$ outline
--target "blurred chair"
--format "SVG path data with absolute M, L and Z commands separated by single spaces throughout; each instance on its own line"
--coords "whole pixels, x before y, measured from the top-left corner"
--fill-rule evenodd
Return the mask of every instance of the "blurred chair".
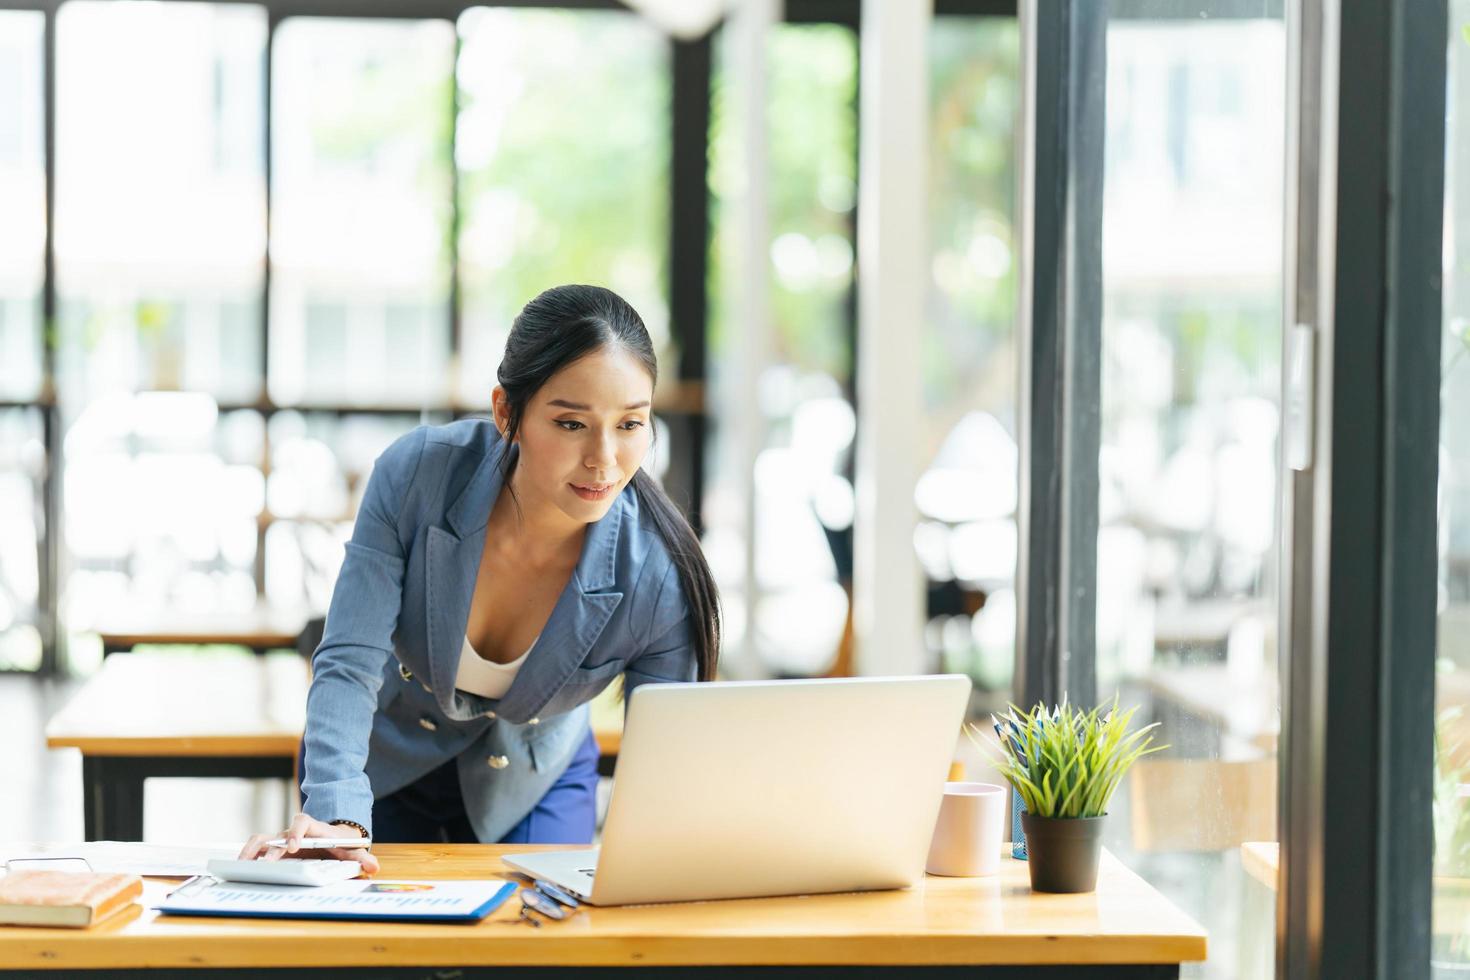
M 296 651 L 310 663 L 316 649 L 320 644 L 324 635 L 325 617 L 313 617 L 307 621 L 296 641 Z
M 1277 759 L 1266 757 L 1243 761 L 1223 761 L 1212 759 L 1144 759 L 1135 764 L 1129 776 L 1132 842 L 1139 852 L 1186 851 L 1224 851 L 1248 841 L 1277 840 Z
M 315 650 L 320 644 L 324 635 L 325 617 L 313 617 L 308 620 L 297 638 L 296 647 L 297 651 L 306 662 L 308 679 L 311 675 L 311 663 Z M 305 802 L 300 796 L 301 774 L 301 761 L 304 750 L 304 743 L 294 756 L 292 762 L 292 790 L 288 792 L 288 799 L 292 798 L 296 799 L 296 809 L 304 808 Z
M 853 575 L 854 563 L 851 527 L 835 530 L 820 521 L 820 513 L 819 520 L 832 555 L 838 581 L 847 596 L 847 613 L 842 634 L 830 668 L 821 677 L 846 677 L 855 675 L 853 655 Z M 967 587 L 955 580 L 937 581 L 929 578 L 926 582 L 926 617 L 931 619 L 941 615 L 964 615 L 970 617 L 976 616 L 986 603 L 987 595 L 983 590 Z
M 842 586 L 847 598 L 847 613 L 840 641 L 831 666 L 821 677 L 846 677 L 854 675 L 853 646 L 853 573 L 854 563 L 851 527 L 835 530 L 821 520 L 821 515 L 812 504 L 832 555 L 838 583 Z

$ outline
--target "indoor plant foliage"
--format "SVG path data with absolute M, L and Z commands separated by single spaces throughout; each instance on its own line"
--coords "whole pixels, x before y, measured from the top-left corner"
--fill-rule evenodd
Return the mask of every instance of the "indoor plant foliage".
M 1045 891 L 1089 891 L 1095 884 L 1102 821 L 1110 799 L 1127 771 L 1139 758 L 1167 747 L 1153 745 L 1155 723 L 1131 732 L 1129 728 L 1137 707 L 1119 712 L 1116 696 L 1111 704 L 1084 711 L 1066 702 L 1050 708 L 1040 703 L 1029 713 L 1012 705 L 1004 718 L 994 719 L 1000 752 L 996 765 L 1025 803 L 1024 823 L 1033 888 Z
M 1470 777 L 1470 768 L 1457 760 L 1461 754 L 1461 744 L 1450 740 L 1461 715 L 1460 706 L 1447 709 L 1435 719 L 1435 774 L 1433 800 L 1434 867 L 1436 874 L 1457 877 L 1470 877 L 1470 797 L 1463 796 L 1461 788 Z

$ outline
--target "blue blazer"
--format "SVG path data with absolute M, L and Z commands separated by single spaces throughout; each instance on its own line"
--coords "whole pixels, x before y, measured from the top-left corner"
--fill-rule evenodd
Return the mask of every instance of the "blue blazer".
M 504 697 L 496 701 L 456 690 L 455 681 L 490 511 L 501 489 L 501 458 L 519 447 L 507 447 L 492 423 L 466 419 L 443 426 L 422 426 L 397 440 L 376 460 L 331 601 L 322 642 L 314 654 L 305 733 L 304 811 L 320 821 L 351 820 L 371 829 L 372 802 L 417 780 L 450 759 L 456 758 L 466 810 L 480 841 L 496 842 L 525 817 L 561 774 L 588 731 L 588 701 L 623 674 L 626 695 L 645 682 L 694 680 L 697 669 L 688 609 L 671 557 L 650 524 L 640 520 L 637 496 L 626 486 L 605 516 L 589 526 L 578 563 L 527 660 Z

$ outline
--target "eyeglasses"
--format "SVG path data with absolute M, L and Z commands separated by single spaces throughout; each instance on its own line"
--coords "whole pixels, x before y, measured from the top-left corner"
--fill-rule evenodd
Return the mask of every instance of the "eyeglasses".
M 521 901 L 520 919 L 538 928 L 542 925 L 541 920 L 532 915 L 533 911 L 550 919 L 559 921 L 567 919 L 575 913 L 580 904 L 575 898 L 565 891 L 549 883 L 537 881 L 531 886 L 523 886 L 517 893 Z

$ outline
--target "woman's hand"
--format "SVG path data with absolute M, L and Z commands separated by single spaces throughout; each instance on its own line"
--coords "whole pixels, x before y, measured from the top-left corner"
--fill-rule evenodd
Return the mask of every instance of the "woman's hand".
M 278 860 L 289 855 L 295 858 L 353 860 L 360 862 L 364 874 L 370 876 L 379 870 L 379 862 L 367 848 L 314 848 L 310 846 L 311 838 L 352 836 L 359 833 L 356 828 L 349 825 L 335 825 L 316 820 L 304 813 L 298 813 L 287 830 L 277 835 L 254 834 L 246 842 L 238 856 L 239 860 Z M 286 847 L 267 846 L 267 842 L 278 836 L 286 841 Z

